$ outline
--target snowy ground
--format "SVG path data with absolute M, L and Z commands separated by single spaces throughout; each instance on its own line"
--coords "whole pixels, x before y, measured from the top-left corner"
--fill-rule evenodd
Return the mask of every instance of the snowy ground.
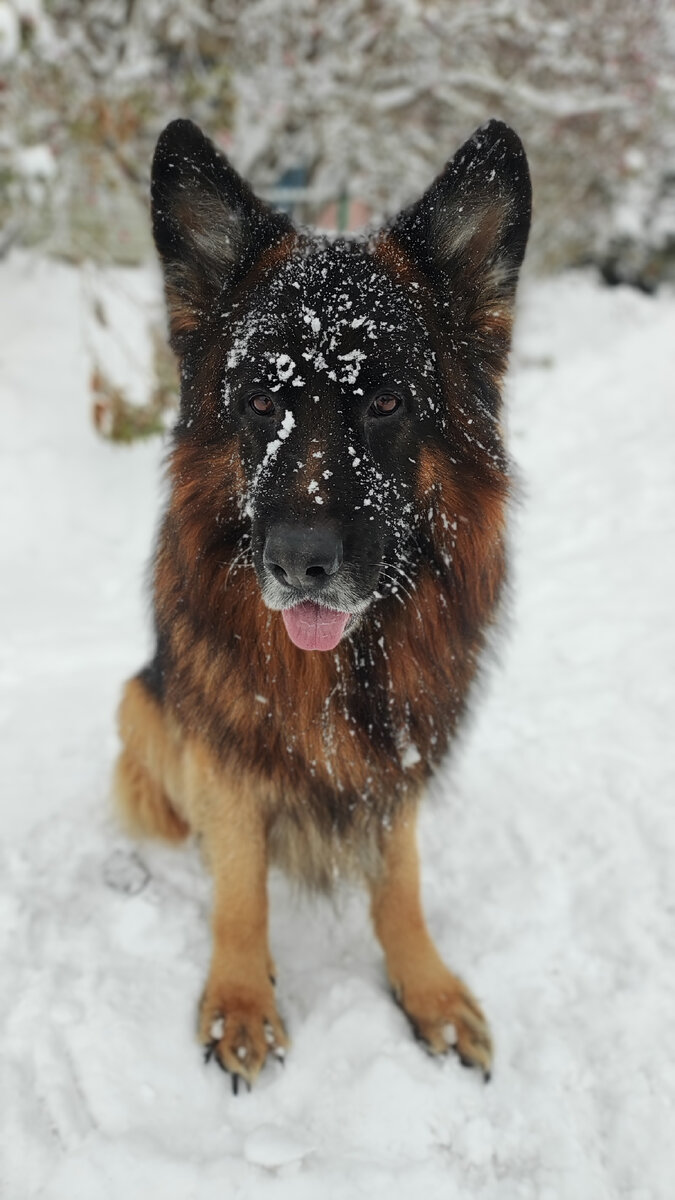
M 586 277 L 571 277 L 526 288 L 510 386 L 512 447 L 526 483 L 514 531 L 515 587 L 510 639 L 459 755 L 427 809 L 422 833 L 429 922 L 448 961 L 471 982 L 492 1020 L 498 1050 L 493 1082 L 423 1054 L 388 996 L 363 897 L 348 893 L 333 907 L 296 899 L 281 878 L 273 880 L 273 944 L 279 968 L 279 995 L 294 1043 L 285 1070 L 270 1066 L 251 1095 L 232 1096 L 224 1075 L 203 1065 L 193 1034 L 195 1007 L 207 964 L 208 885 L 195 852 L 131 846 L 110 817 L 106 793 L 115 744 L 113 713 L 120 684 L 142 661 L 149 642 L 141 578 L 158 509 L 162 447 L 156 442 L 123 450 L 100 441 L 89 424 L 81 281 L 73 270 L 18 257 L 0 266 L 0 498 L 4 515 L 0 553 L 0 719 L 3 841 L 0 898 L 0 1195 L 7 1200 L 125 1200 L 156 1195 L 164 1200 L 368 1198 L 443 1200 L 670 1200 L 675 1192 L 675 993 L 674 754 L 675 298 L 603 290 Z M 140 380 L 145 352 L 141 325 L 126 318 L 125 337 Z M 154 282 L 142 275 L 117 278 L 117 289 L 149 294 Z

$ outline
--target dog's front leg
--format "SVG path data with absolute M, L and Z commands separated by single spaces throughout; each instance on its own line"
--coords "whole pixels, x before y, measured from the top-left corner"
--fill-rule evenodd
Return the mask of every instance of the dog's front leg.
M 208 1055 L 232 1075 L 234 1091 L 241 1076 L 250 1086 L 270 1053 L 282 1058 L 288 1041 L 276 1007 L 268 943 L 267 850 L 262 804 L 254 786 L 221 774 L 203 754 L 190 756 L 188 779 L 194 827 L 200 832 L 214 881 L 213 929 L 213 953 L 209 975 L 200 1005 L 199 1035 Z
M 477 1002 L 463 982 L 449 971 L 441 959 L 428 931 L 421 905 L 418 850 L 416 839 L 416 807 L 410 806 L 404 810 L 385 837 L 381 873 L 370 882 L 372 915 L 376 932 L 385 953 L 389 978 L 396 998 L 408 1017 L 417 1035 L 437 1054 L 455 1050 L 465 1065 L 479 1066 L 488 1079 L 491 1066 L 492 1048 L 488 1025 Z

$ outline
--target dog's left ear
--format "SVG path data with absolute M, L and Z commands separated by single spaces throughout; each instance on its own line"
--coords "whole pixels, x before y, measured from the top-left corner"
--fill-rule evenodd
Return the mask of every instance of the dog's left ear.
M 494 119 L 473 134 L 417 203 L 401 213 L 385 235 L 427 278 L 438 298 L 474 325 L 480 324 L 488 306 L 494 304 L 509 308 L 514 297 L 519 271 L 525 252 L 531 217 L 531 184 L 526 156 L 520 139 L 508 125 Z
M 151 200 L 154 240 L 163 265 L 173 348 L 180 353 L 188 347 L 191 337 L 224 294 L 232 290 L 261 257 L 293 233 L 293 224 L 286 215 L 272 210 L 257 198 L 216 146 L 190 120 L 175 120 L 166 127 L 158 139 L 152 166 Z

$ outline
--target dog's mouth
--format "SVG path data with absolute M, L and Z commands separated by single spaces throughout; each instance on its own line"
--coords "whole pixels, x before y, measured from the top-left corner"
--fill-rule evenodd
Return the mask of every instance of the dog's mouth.
M 302 650 L 315 650 L 328 651 L 333 649 L 338 645 L 353 614 L 328 608 L 312 601 L 306 601 L 281 611 L 286 630 L 293 643 Z

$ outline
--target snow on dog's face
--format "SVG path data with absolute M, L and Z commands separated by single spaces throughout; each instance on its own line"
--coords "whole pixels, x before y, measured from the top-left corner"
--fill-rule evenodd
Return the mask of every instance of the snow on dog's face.
M 159 140 L 153 167 L 154 234 L 164 265 L 173 344 L 182 361 L 182 411 L 175 438 L 237 447 L 236 500 L 226 520 L 251 555 L 265 605 L 282 613 L 288 636 L 302 650 L 331 649 L 384 597 L 410 595 L 421 556 L 447 573 L 452 559 L 453 513 L 432 501 L 443 481 L 457 493 L 467 476 L 501 475 L 505 464 L 498 431 L 499 385 L 508 349 L 512 300 L 529 224 L 529 180 L 522 148 L 513 132 L 495 122 L 473 136 L 418 204 L 401 215 L 390 229 L 368 241 L 327 240 L 298 233 L 287 217 L 262 206 L 215 148 L 191 122 L 173 122 Z
M 392 280 L 380 264 L 357 244 L 314 242 L 296 247 L 270 278 L 261 279 L 247 298 L 244 312 L 225 318 L 233 340 L 224 365 L 221 394 L 225 417 L 239 428 L 247 483 L 242 506 L 251 523 L 253 557 L 265 603 L 283 612 L 288 634 L 302 648 L 331 648 L 373 601 L 402 585 L 401 567 L 409 558 L 416 517 L 415 484 L 421 433 L 439 410 L 441 397 L 429 334 L 412 297 Z

